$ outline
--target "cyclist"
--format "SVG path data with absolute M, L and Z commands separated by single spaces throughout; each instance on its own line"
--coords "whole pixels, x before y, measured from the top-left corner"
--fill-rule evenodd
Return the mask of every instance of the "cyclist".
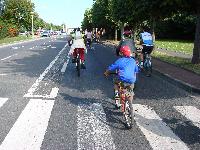
M 85 65 L 84 61 L 85 63 L 85 58 L 84 56 L 86 48 L 84 42 L 83 38 L 82 40 L 82 35 L 80 31 L 80 27 L 79 29 L 78 27 L 75 33 L 73 44 L 71 46 L 69 53 L 72 54 L 73 54 L 72 64 L 73 63 L 77 62 L 76 61 L 77 51 L 79 49 L 80 56 L 81 62 L 81 67 L 82 69 L 86 69 Z
M 131 30 L 125 28 L 125 30 L 123 34 L 123 36 L 116 49 L 116 55 L 119 56 L 120 52 L 120 48 L 123 46 L 129 46 L 131 50 L 131 56 L 135 58 L 137 54 L 137 53 L 134 41 L 132 38 L 132 34 Z
M 115 98 L 117 107 L 121 106 L 120 105 L 119 98 L 119 94 L 118 83 L 121 82 L 124 84 L 126 84 L 130 85 L 131 88 L 130 93 L 131 94 L 130 98 L 131 101 L 134 95 L 133 88 L 134 90 L 134 85 L 136 81 L 136 73 L 138 73 L 138 66 L 136 65 L 136 61 L 132 58 L 131 57 L 131 50 L 129 46 L 126 45 L 121 47 L 119 52 L 122 57 L 121 57 L 117 60 L 111 65 L 108 68 L 104 73 L 105 76 L 108 76 L 111 72 L 116 70 L 117 72 L 117 77 L 115 80 L 114 88 L 115 92 Z
M 89 30 L 87 30 L 86 37 L 86 45 L 88 41 L 88 43 L 90 48 L 91 48 L 92 38 L 93 35 L 91 31 Z
M 153 38 L 150 32 L 149 33 L 149 28 L 146 26 L 143 27 L 143 31 L 144 32 L 140 33 L 140 41 L 139 41 L 142 46 L 141 61 L 141 67 L 143 67 L 144 55 L 146 51 L 147 54 L 151 54 L 151 51 L 152 53 L 154 47 L 153 42 Z

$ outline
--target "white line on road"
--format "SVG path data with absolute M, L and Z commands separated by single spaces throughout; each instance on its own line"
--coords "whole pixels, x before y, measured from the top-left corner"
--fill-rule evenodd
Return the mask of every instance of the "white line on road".
M 106 123 L 106 116 L 102 107 L 101 104 L 96 103 L 89 106 L 79 105 L 78 108 L 77 122 L 78 126 L 77 133 L 78 150 L 89 149 L 93 150 L 98 149 L 113 150 L 116 148 L 115 147 L 109 127 Z
M 57 95 L 57 94 L 59 90 L 59 88 L 55 87 L 53 88 L 52 89 L 50 95 L 28 95 L 28 94 L 23 97 L 30 98 L 42 98 L 49 99 L 53 99 L 58 96 Z
M 0 74 L 0 76 L 6 76 L 8 74 Z
M 31 97 L 39 85 L 40 83 L 49 71 L 51 68 L 55 63 L 65 49 L 67 45 L 67 43 L 64 47 L 55 58 L 49 65 L 45 70 L 35 82 L 32 86 L 28 91 L 28 93 L 23 96 L 26 97 L 30 97 L 31 94 Z
M 8 59 L 18 54 L 14 54 L 12 55 L 11 55 L 5 58 L 1 59 L 1 61 Z
M 192 121 L 193 124 L 199 128 L 200 128 L 200 110 L 193 106 L 174 106 L 175 109 L 184 116 L 188 119 Z
M 55 102 L 51 100 L 31 99 L 13 126 L 0 146 L 0 150 L 39 150 L 43 141 L 46 129 L 47 129 L 48 123 L 54 103 Z
M 69 62 L 70 56 L 69 57 L 70 54 L 68 52 L 67 60 L 64 64 L 61 70 L 61 73 L 64 73 L 66 70 L 67 66 Z
M 180 138 L 176 136 L 168 126 L 162 120 L 155 112 L 153 109 L 144 105 L 138 104 L 133 104 L 133 109 L 135 110 L 136 118 L 135 116 L 136 123 L 139 127 L 149 142 L 153 149 L 154 150 L 189 150 L 189 149 L 184 142 L 182 142 Z
M 8 99 L 9 98 L 0 98 L 0 109 Z

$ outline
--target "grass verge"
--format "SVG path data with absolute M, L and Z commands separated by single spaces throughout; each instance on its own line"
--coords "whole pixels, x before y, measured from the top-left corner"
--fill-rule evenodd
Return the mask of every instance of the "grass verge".
M 191 60 L 183 58 L 176 57 L 170 56 L 169 57 L 166 53 L 155 51 L 152 54 L 152 56 L 159 59 L 169 63 L 174 64 L 185 69 L 192 71 L 200 75 L 200 64 L 193 64 L 192 65 Z
M 194 45 L 193 41 L 181 40 L 167 40 L 159 39 L 161 40 L 156 40 L 155 42 L 156 46 L 158 46 L 160 48 L 165 48 L 169 50 L 180 52 L 182 52 L 186 54 L 190 54 L 191 56 L 193 49 Z
M 0 41 L 0 45 L 9 43 L 13 43 L 17 41 L 26 40 L 33 38 L 30 36 L 29 37 L 23 36 L 16 36 L 18 37 L 13 37 L 1 39 Z

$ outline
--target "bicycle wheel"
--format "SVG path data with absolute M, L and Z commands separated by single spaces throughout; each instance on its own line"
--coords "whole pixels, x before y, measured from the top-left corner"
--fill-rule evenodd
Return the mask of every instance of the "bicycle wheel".
M 78 56 L 77 61 L 77 66 L 76 66 L 78 77 L 80 77 L 81 64 L 80 56 Z
M 144 71 L 146 76 L 151 76 L 152 71 L 152 67 L 151 63 L 149 59 L 146 59 L 144 65 Z
M 132 101 L 130 103 L 129 100 L 126 100 L 125 105 L 125 109 L 124 116 L 126 123 L 127 128 L 130 129 L 132 128 L 134 116 L 133 112 Z

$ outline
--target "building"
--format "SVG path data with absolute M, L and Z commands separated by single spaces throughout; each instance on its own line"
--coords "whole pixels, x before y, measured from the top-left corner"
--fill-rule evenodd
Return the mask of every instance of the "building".
M 0 0 L 0 15 L 2 15 L 2 13 L 5 7 L 5 0 Z

